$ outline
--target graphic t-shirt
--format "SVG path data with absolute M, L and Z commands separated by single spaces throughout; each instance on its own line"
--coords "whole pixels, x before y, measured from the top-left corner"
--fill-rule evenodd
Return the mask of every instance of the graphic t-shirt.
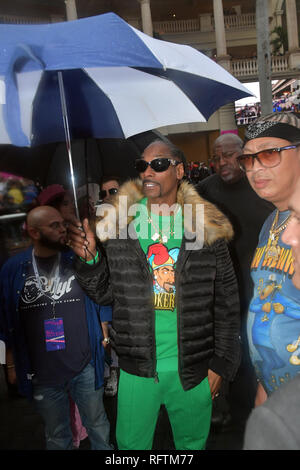
M 89 363 L 91 358 L 89 337 L 86 316 L 84 294 L 76 280 L 69 265 L 64 266 L 60 263 L 59 274 L 55 281 L 55 267 L 59 258 L 55 256 L 47 258 L 36 257 L 36 261 L 40 280 L 40 286 L 37 281 L 32 265 L 28 272 L 20 298 L 19 307 L 31 364 L 31 371 L 37 383 L 44 386 L 60 385 L 75 376 Z M 52 299 L 55 299 L 55 315 L 53 311 Z
M 300 290 L 296 289 L 291 280 L 294 271 L 291 248 L 283 243 L 281 239 L 282 231 L 277 242 L 280 249 L 278 259 L 268 257 L 267 246 L 270 229 L 274 220 L 275 211 L 267 219 L 263 226 L 260 234 L 259 241 L 251 266 L 251 273 L 254 283 L 254 295 L 250 304 L 247 325 L 250 353 L 258 377 L 269 394 L 300 372 Z M 289 211 L 279 213 L 278 226 L 288 217 Z
M 148 222 L 147 203 L 146 197 L 141 202 L 145 209 L 139 218 L 135 218 L 135 228 L 138 235 L 139 241 L 147 259 L 148 265 L 153 277 L 153 290 L 155 310 L 155 338 L 156 342 L 157 372 L 169 370 L 178 370 L 178 337 L 175 280 L 176 270 L 176 264 L 182 240 L 183 229 L 182 224 L 182 212 L 179 206 L 175 216 L 162 216 L 151 213 L 149 215 L 152 222 Z

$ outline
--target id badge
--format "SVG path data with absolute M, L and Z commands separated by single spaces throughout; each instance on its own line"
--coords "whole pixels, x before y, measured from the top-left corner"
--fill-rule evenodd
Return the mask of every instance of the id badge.
M 65 349 L 65 339 L 63 322 L 63 318 L 52 318 L 54 319 L 44 320 L 45 339 L 46 345 L 46 351 L 55 351 Z

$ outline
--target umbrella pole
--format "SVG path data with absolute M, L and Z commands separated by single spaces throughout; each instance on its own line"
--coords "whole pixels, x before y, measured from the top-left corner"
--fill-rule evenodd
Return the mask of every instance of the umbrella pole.
M 90 209 L 89 190 L 88 171 L 88 146 L 87 139 L 85 139 L 84 142 L 85 163 L 85 168 L 86 186 L 86 193 L 87 205 L 87 209 L 88 217 L 90 218 Z
M 69 128 L 69 124 L 67 110 L 65 95 L 63 80 L 62 72 L 58 70 L 58 77 L 60 97 L 61 101 L 62 113 L 65 134 L 66 140 L 66 145 L 68 154 L 70 169 L 72 186 L 74 199 L 75 210 L 77 219 L 80 220 L 77 197 L 75 186 L 75 179 L 74 175 L 73 162 L 71 146 L 71 142 Z

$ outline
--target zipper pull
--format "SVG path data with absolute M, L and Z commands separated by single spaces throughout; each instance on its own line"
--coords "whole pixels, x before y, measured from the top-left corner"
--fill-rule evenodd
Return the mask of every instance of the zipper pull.
M 156 372 L 155 371 L 154 377 L 154 381 L 155 383 L 159 383 L 158 373 Z

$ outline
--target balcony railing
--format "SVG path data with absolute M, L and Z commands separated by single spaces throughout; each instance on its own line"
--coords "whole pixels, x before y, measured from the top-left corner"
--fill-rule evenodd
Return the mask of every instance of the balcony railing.
M 231 68 L 231 73 L 236 77 L 247 76 L 251 76 L 258 75 L 258 68 L 257 59 L 232 59 L 230 64 Z
M 200 22 L 198 18 L 194 19 L 180 20 L 153 22 L 153 27 L 155 31 L 162 34 L 179 33 L 184 33 L 189 32 L 200 31 Z
M 46 19 L 39 17 L 28 17 L 12 15 L 0 15 L 0 23 L 3 24 L 40 24 L 47 23 L 50 21 Z
M 255 28 L 256 24 L 256 17 L 255 13 L 247 13 L 249 14 L 235 15 L 226 15 L 224 16 L 224 20 L 225 28 L 228 29 L 240 29 L 251 28 Z
M 258 75 L 258 63 L 256 58 L 249 59 L 231 59 L 231 73 L 237 78 L 241 77 L 256 76 Z M 271 67 L 272 73 L 276 73 L 285 72 L 289 70 L 288 58 L 285 56 L 271 56 Z
M 162 34 L 182 33 L 195 32 L 195 31 L 202 32 L 202 27 L 201 14 L 198 18 L 182 20 L 173 20 L 169 21 L 153 22 L 153 26 L 155 31 Z M 255 13 L 248 13 L 250 14 L 234 15 L 225 15 L 224 18 L 225 29 L 227 30 L 251 28 L 255 28 L 256 20 Z M 205 32 L 210 31 L 214 31 L 214 21 L 213 14 L 207 23 L 207 15 L 203 15 L 206 17 L 205 26 Z
M 271 66 L 272 72 L 285 72 L 285 71 L 289 70 L 289 66 L 288 59 L 286 56 L 272 56 L 271 62 Z

